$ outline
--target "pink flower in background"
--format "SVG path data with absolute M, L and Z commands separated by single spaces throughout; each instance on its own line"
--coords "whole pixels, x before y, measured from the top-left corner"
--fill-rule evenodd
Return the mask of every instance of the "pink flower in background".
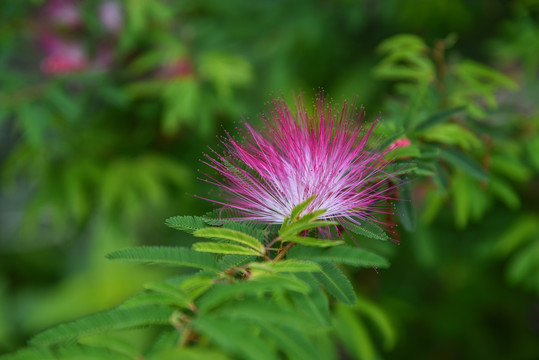
M 396 148 L 406 147 L 411 145 L 411 141 L 407 138 L 400 138 L 402 139 L 398 139 L 391 144 L 389 145 L 388 150 L 392 150 Z
M 49 74 L 62 74 L 82 70 L 88 66 L 85 50 L 81 44 L 77 43 L 67 43 L 62 39 L 53 35 L 45 33 L 41 37 L 40 42 L 47 55 L 41 62 L 41 68 L 44 73 Z
M 40 43 L 45 52 L 45 56 L 40 65 L 42 71 L 47 74 L 62 74 L 91 69 L 106 69 L 110 67 L 113 61 L 113 50 L 114 42 L 104 41 L 94 47 L 96 50 L 92 56 L 88 55 L 83 41 L 86 33 L 80 12 L 82 1 L 70 0 L 49 0 L 45 5 L 43 14 L 44 18 L 38 23 L 42 26 L 39 36 Z M 103 1 L 99 7 L 99 18 L 104 28 L 110 33 L 116 33 L 120 31 L 123 25 L 122 7 L 118 1 Z M 64 25 L 75 29 L 58 29 L 55 25 Z M 79 42 L 73 39 L 80 39 Z
M 120 3 L 116 1 L 106 1 L 101 3 L 99 7 L 99 18 L 101 23 L 108 32 L 113 33 L 118 33 L 121 29 L 123 25 L 123 20 L 122 9 Z
M 47 18 L 53 23 L 69 27 L 75 27 L 81 25 L 82 23 L 81 17 L 79 9 L 74 1 L 70 0 L 51 0 L 46 3 L 45 8 L 45 13 Z
M 189 58 L 180 58 L 175 61 L 166 63 L 162 65 L 158 74 L 161 77 L 169 79 L 171 78 L 182 77 L 192 75 L 194 71 L 192 63 Z
M 222 156 L 214 152 L 214 157 L 206 155 L 205 163 L 218 172 L 224 179 L 218 180 L 208 175 L 206 181 L 220 187 L 224 193 L 224 201 L 209 200 L 235 210 L 239 220 L 244 219 L 270 224 L 282 223 L 295 206 L 312 196 L 317 196 L 305 211 L 310 212 L 320 209 L 326 209 L 323 219 L 360 223 L 361 219 L 372 218 L 374 213 L 386 213 L 388 193 L 394 186 L 388 184 L 384 168 L 387 164 L 383 154 L 367 142 L 374 125 L 367 129 L 362 126 L 363 108 L 358 115 L 356 106 L 345 103 L 339 112 L 318 98 L 311 112 L 307 111 L 302 100 L 291 110 L 283 100 L 274 100 L 269 107 L 269 113 L 263 116 L 263 129 L 259 130 L 246 122 L 242 129 L 242 140 L 238 141 L 229 135 L 222 141 L 227 153 Z

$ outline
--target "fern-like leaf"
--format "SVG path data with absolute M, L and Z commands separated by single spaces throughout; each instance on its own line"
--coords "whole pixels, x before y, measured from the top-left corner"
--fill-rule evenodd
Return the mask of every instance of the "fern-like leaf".
M 236 255 L 227 255 L 222 257 L 219 261 L 221 267 L 225 269 L 235 268 L 246 264 L 256 259 L 256 256 Z
M 352 285 L 346 276 L 341 272 L 337 266 L 332 263 L 326 262 L 321 262 L 322 272 L 316 273 L 314 275 L 324 288 L 337 299 L 348 305 L 355 304 L 356 296 Z
M 213 227 L 209 228 L 200 229 L 194 232 L 194 236 L 198 237 L 222 239 L 238 243 L 249 247 L 259 253 L 263 253 L 264 247 L 259 240 L 254 237 L 247 234 L 243 232 L 230 229 L 226 228 L 220 228 Z
M 266 299 L 260 300 L 249 299 L 241 301 L 241 304 L 234 302 L 221 306 L 211 313 L 223 318 L 239 319 L 251 322 L 258 326 L 266 324 L 270 325 L 283 327 L 307 333 L 311 333 L 319 331 L 320 327 L 317 323 L 303 313 L 290 306 L 285 306 L 285 304 L 273 302 Z
M 184 231 L 191 234 L 197 230 L 204 228 L 208 226 L 202 217 L 190 216 L 177 216 L 169 218 L 165 221 L 166 225 L 174 229 Z
M 242 358 L 254 360 L 277 360 L 278 358 L 274 349 L 268 345 L 270 344 L 264 341 L 254 334 L 244 322 L 228 320 L 207 315 L 199 317 L 192 323 L 194 327 L 201 335 L 206 336 L 221 347 L 241 356 Z
M 341 221 L 342 226 L 346 229 L 354 233 L 370 238 L 384 241 L 388 240 L 388 236 L 384 230 L 372 221 L 365 220 L 361 220 L 361 226 L 348 221 Z
M 179 307 L 188 307 L 189 302 L 182 301 L 175 297 L 170 295 L 161 293 L 153 292 L 142 292 L 144 293 L 137 294 L 126 300 L 121 306 L 123 308 L 127 308 L 144 306 L 153 305 L 167 305 Z
M 133 358 L 119 353 L 113 352 L 107 349 L 98 347 L 92 347 L 75 345 L 64 347 L 60 347 L 56 349 L 36 348 L 32 348 L 24 349 L 12 354 L 8 354 L 0 357 L 1 360 L 71 360 L 75 359 L 80 360 L 130 360 Z
M 326 240 L 310 237 L 306 237 L 290 235 L 282 236 L 282 242 L 293 242 L 304 245 L 308 246 L 321 247 L 329 247 L 341 245 L 345 242 L 341 240 Z
M 62 324 L 47 330 L 39 334 L 30 340 L 30 344 L 44 346 L 75 341 L 81 336 L 99 333 L 104 331 L 125 329 L 142 326 L 160 324 L 168 324 L 170 316 L 173 310 L 167 306 L 140 306 L 142 307 L 124 308 L 117 308 L 107 311 L 90 315 L 71 322 Z
M 144 357 L 144 359 L 149 360 L 179 360 L 177 359 L 186 360 L 233 360 L 221 351 L 216 350 L 201 348 L 179 348 L 171 346 L 171 348 L 166 349 L 149 356 Z
M 288 259 L 286 260 L 282 260 L 275 263 L 271 262 L 254 262 L 248 265 L 251 269 L 259 269 L 277 273 L 282 272 L 314 272 L 321 271 L 319 264 L 315 262 L 302 260 L 292 259 Z
M 285 227 L 279 231 L 279 235 L 283 236 L 283 237 L 296 235 L 303 231 L 312 229 L 321 228 L 334 225 L 340 224 L 334 221 L 318 220 L 309 222 L 305 222 L 300 220 L 290 225 Z
M 243 281 L 235 283 L 221 283 L 217 284 L 199 299 L 198 305 L 199 311 L 202 313 L 216 307 L 229 300 L 241 297 L 245 297 L 250 295 L 255 296 L 266 293 L 276 293 L 282 291 L 287 291 L 304 293 L 308 293 L 310 289 L 309 285 L 297 278 L 281 274 L 271 274 L 267 275 L 259 275 L 256 279 L 248 281 Z
M 291 212 L 290 219 L 291 222 L 294 222 L 299 216 L 308 206 L 316 197 L 316 195 L 313 195 L 304 201 L 293 208 Z
M 107 255 L 108 259 L 139 264 L 145 264 L 169 266 L 190 267 L 219 272 L 223 270 L 213 255 L 202 253 L 188 248 L 178 247 L 150 247 L 144 246 L 140 247 L 129 248 L 113 252 Z
M 306 336 L 304 331 L 296 331 L 289 329 L 285 329 L 278 327 L 265 325 L 263 328 L 264 333 L 268 335 L 272 338 L 279 344 L 279 348 L 287 355 L 286 358 L 291 359 L 325 360 L 322 354 L 317 351 L 317 346 Z
M 330 315 L 328 298 L 323 292 L 315 278 L 311 273 L 299 273 L 294 275 L 309 285 L 312 290 L 307 294 L 295 292 L 291 293 L 291 297 L 298 309 L 306 314 L 311 318 L 316 320 L 321 325 L 328 326 L 330 322 Z
M 349 246 L 340 246 L 327 249 L 323 249 L 310 247 L 296 246 L 288 252 L 287 257 L 307 260 L 311 260 L 319 262 L 331 262 L 360 267 L 374 267 L 385 268 L 389 267 L 389 262 L 384 258 L 367 250 Z
M 222 254 L 229 254 L 248 255 L 259 256 L 262 254 L 257 251 L 250 248 L 239 245 L 223 243 L 201 242 L 193 244 L 193 249 L 200 252 Z

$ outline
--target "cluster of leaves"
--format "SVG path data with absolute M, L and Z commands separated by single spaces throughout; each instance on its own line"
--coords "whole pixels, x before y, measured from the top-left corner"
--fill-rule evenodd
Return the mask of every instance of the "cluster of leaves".
M 123 213 L 127 221 L 135 221 L 148 205 L 161 206 L 167 203 L 166 196 L 190 187 L 190 160 L 172 161 L 168 141 L 184 137 L 212 133 L 215 129 L 215 118 L 237 115 L 239 109 L 230 96 L 235 88 L 249 84 L 252 79 L 252 65 L 243 57 L 222 51 L 200 50 L 187 36 L 186 24 L 178 25 L 177 13 L 182 9 L 180 5 L 171 6 L 161 1 L 130 1 L 120 4 L 117 33 L 108 34 L 98 18 L 99 8 L 105 1 L 88 4 L 66 1 L 50 1 L 39 6 L 30 4 L 7 7 L 16 13 L 36 12 L 28 21 L 39 30 L 27 40 L 22 32 L 7 32 L 8 40 L 4 41 L 0 66 L 8 69 L 13 62 L 24 64 L 23 68 L 2 72 L 3 91 L 0 95 L 0 124 L 13 119 L 12 129 L 21 136 L 2 166 L 4 180 L 32 179 L 17 185 L 35 192 L 20 227 L 26 229 L 18 235 L 31 240 L 44 226 L 52 229 L 51 237 L 57 242 L 59 238 L 69 239 L 78 226 L 85 227 L 97 211 L 106 219 L 115 218 L 114 214 Z M 102 47 L 108 60 L 103 64 L 93 64 L 89 59 L 83 68 L 64 72 L 43 73 L 38 61 L 29 62 L 20 51 L 20 40 L 42 42 L 44 36 L 53 37 L 54 41 L 77 44 L 88 57 Z M 49 14 L 56 6 L 63 7 L 56 11 L 76 11 L 82 24 L 57 24 Z M 14 29 L 29 25 L 15 19 L 6 19 Z M 37 51 L 33 59 L 44 59 L 47 53 Z M 10 248 L 25 247 L 18 241 Z M 149 116 L 156 116 L 160 121 L 148 121 Z M 190 134 L 182 134 L 187 126 Z M 155 42 L 156 31 L 160 35 Z
M 357 300 L 353 286 L 338 265 L 372 268 L 387 268 L 389 264 L 386 259 L 372 252 L 338 240 L 316 238 L 319 229 L 337 226 L 336 222 L 318 219 L 325 211 L 321 210 L 298 217 L 315 197 L 311 197 L 293 209 L 291 215 L 279 229 L 241 222 L 227 222 L 226 218 L 179 216 L 167 219 L 168 226 L 191 234 L 205 241 L 196 242 L 190 247 L 136 247 L 112 252 L 107 257 L 112 260 L 130 263 L 192 268 L 198 271 L 147 284 L 144 291 L 133 296 L 118 307 L 54 327 L 34 337 L 30 342 L 33 347 L 1 358 L 6 360 L 33 359 L 70 359 L 75 356 L 80 359 L 136 359 L 143 355 L 145 359 L 187 358 L 194 359 L 220 358 L 275 359 L 282 357 L 301 359 L 336 359 L 337 344 L 342 343 L 353 352 L 365 353 L 373 349 L 358 349 L 353 334 L 366 331 L 352 317 L 353 308 L 337 305 L 335 314 L 330 312 L 330 295 L 343 304 L 354 305 Z M 136 344 L 120 344 L 114 340 L 114 332 L 143 326 L 153 326 L 158 328 L 155 342 L 149 349 L 136 348 Z M 376 306 L 360 300 L 356 308 L 369 310 L 377 316 L 380 327 L 387 326 L 387 320 Z M 346 230 L 380 240 L 387 240 L 387 235 L 382 236 L 379 232 L 367 232 L 357 225 Z M 379 228 L 373 223 L 365 222 L 371 228 Z
M 411 35 L 398 35 L 383 42 L 378 49 L 384 57 L 374 71 L 378 77 L 396 81 L 395 90 L 398 95 L 389 105 L 389 110 L 381 133 L 396 132 L 392 140 L 405 136 L 411 144 L 392 153 L 397 160 L 394 164 L 425 179 L 412 185 L 424 194 L 408 203 L 399 203 L 399 209 L 403 224 L 407 230 L 413 231 L 415 224 L 413 210 L 417 211 L 417 203 L 422 204 L 421 217 L 422 227 L 431 224 L 448 201 L 453 206 L 455 226 L 463 229 L 470 220 L 478 221 L 496 204 L 496 198 L 512 210 L 520 208 L 521 200 L 514 183 L 524 184 L 531 180 L 537 157 L 533 149 L 537 140 L 537 132 L 528 130 L 536 120 L 525 117 L 511 122 L 501 121 L 495 116 L 498 104 L 496 93 L 517 91 L 517 84 L 511 78 L 482 64 L 470 61 L 447 61 L 444 53 L 454 42 L 452 36 L 438 42 L 430 49 L 421 38 Z M 538 260 L 535 241 L 521 253 L 509 270 L 509 276 L 514 282 L 533 283 L 537 292 L 537 268 Z M 517 243 L 519 238 L 509 235 L 510 240 L 499 239 L 500 243 Z M 512 226 L 522 231 L 527 227 L 518 222 Z M 405 187 L 402 195 L 409 196 L 410 190 Z M 523 220 L 536 217 L 527 214 Z M 522 138 L 520 143 L 515 143 L 515 138 Z
M 0 229 L 0 249 L 3 254 L 17 254 L 23 261 L 1 261 L 6 273 L 16 273 L 15 280 L 28 271 L 22 264 L 29 254 L 39 253 L 46 261 L 33 263 L 27 268 L 36 273 L 50 273 L 45 262 L 58 264 L 57 270 L 45 282 L 53 281 L 57 286 L 45 285 L 33 280 L 14 281 L 6 274 L 5 283 L 16 288 L 6 301 L 29 289 L 35 294 L 13 302 L 26 308 L 5 319 L 0 326 L 6 333 L 2 351 L 16 345 L 25 335 L 62 318 L 68 318 L 111 304 L 139 288 L 135 279 L 128 280 L 119 274 L 104 276 L 109 265 L 102 261 L 104 253 L 139 242 L 146 223 L 157 223 L 181 202 L 184 209 L 189 209 L 192 199 L 184 194 L 194 192 L 194 168 L 205 141 L 199 140 L 214 133 L 219 125 L 238 116 L 241 108 L 233 94 L 253 81 L 253 67 L 244 55 L 229 50 L 205 46 L 206 37 L 193 38 L 193 25 L 184 3 L 164 1 L 57 1 L 5 2 L 0 13 L 0 80 L 2 87 L 0 94 L 1 171 L 2 179 Z M 43 65 L 49 55 L 47 46 L 39 46 L 50 41 L 77 48 L 85 57 L 84 65 L 62 71 L 45 71 Z M 110 295 L 95 295 L 95 303 L 77 300 L 85 292 L 89 282 L 100 288 L 112 288 Z M 110 32 L 100 15 L 103 6 L 116 5 L 116 29 Z M 56 306 L 60 292 L 64 295 L 63 306 Z M 55 56 L 64 56 L 67 62 L 69 53 L 60 52 Z M 76 21 L 57 18 L 75 16 Z

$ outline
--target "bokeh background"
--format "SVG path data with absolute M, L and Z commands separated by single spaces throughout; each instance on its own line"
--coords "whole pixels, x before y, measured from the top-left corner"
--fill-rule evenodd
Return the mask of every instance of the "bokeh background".
M 391 259 L 392 267 L 380 273 L 365 270 L 355 275 L 360 302 L 350 316 L 357 317 L 351 329 L 358 335 L 349 353 L 360 359 L 539 359 L 539 23 L 539 1 L 529 0 L 339 0 L 252 0 L 114 0 L 93 1 L 57 0 L 3 0 L 0 4 L 0 163 L 2 180 L 0 194 L 0 354 L 21 347 L 31 335 L 51 325 L 118 304 L 149 280 L 164 275 L 152 268 L 128 268 L 107 262 L 105 253 L 135 244 L 176 244 L 190 241 L 162 224 L 165 218 L 176 215 L 200 215 L 212 209 L 212 205 L 191 195 L 212 192 L 197 176 L 202 152 L 218 147 L 218 137 L 244 118 L 255 119 L 272 95 L 290 99 L 302 89 L 308 98 L 321 88 L 338 102 L 356 95 L 371 120 L 379 115 L 389 124 L 452 106 L 466 105 L 467 126 L 446 128 L 412 141 L 437 141 L 477 153 L 485 170 L 495 175 L 493 186 L 452 171 L 445 190 L 428 179 L 412 181 L 414 219 L 399 220 L 400 245 L 390 243 L 379 250 Z M 385 135 L 391 135 L 392 127 L 388 124 Z

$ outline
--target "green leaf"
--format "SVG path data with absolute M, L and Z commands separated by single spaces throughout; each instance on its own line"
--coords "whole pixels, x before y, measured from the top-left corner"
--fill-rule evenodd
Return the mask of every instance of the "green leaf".
M 436 164 L 440 154 L 441 150 L 439 146 L 421 144 L 420 150 L 421 152 L 421 159 L 424 160 L 436 160 Z
M 152 292 L 142 292 L 144 293 L 137 294 L 126 300 L 121 306 L 123 308 L 128 308 L 144 306 L 151 305 L 167 305 L 180 307 L 187 308 L 190 303 L 179 301 L 176 297 L 169 295 L 160 293 Z
M 268 335 L 275 340 L 279 347 L 285 354 L 287 359 L 311 359 L 315 360 L 317 359 L 324 360 L 323 355 L 317 351 L 317 346 L 305 335 L 304 331 L 295 331 L 288 329 L 283 329 L 279 327 L 263 325 L 262 328 L 264 333 Z
M 315 278 L 319 281 L 324 288 L 337 299 L 348 305 L 354 304 L 356 297 L 352 284 L 345 275 L 341 272 L 337 266 L 332 263 L 326 262 L 321 262 L 322 272 L 318 273 L 314 273 Z
M 251 277 L 251 282 L 256 282 L 264 285 L 273 284 L 274 289 L 280 288 L 292 291 L 303 293 L 308 293 L 310 290 L 309 286 L 294 276 L 287 274 L 266 274 L 268 273 L 257 274 L 254 270 Z M 279 283 L 278 287 L 274 284 Z
M 528 241 L 535 237 L 539 237 L 539 219 L 534 215 L 530 214 L 526 214 L 520 216 L 511 224 L 505 230 L 497 241 L 493 249 L 493 253 L 497 256 L 507 256 Z
M 344 344 L 349 353 L 353 358 L 365 360 L 373 360 L 377 359 L 376 352 L 372 340 L 366 327 L 361 318 L 356 315 L 349 307 L 344 306 L 341 304 L 337 304 L 337 311 L 334 320 L 334 327 L 337 331 L 338 336 Z
M 52 85 L 54 86 L 49 86 L 43 95 L 57 111 L 59 111 L 61 114 L 67 121 L 72 123 L 76 121 L 82 109 L 82 104 L 74 99 L 68 91 L 62 86 L 56 86 Z
M 324 294 L 312 273 L 297 273 L 295 276 L 309 285 L 311 290 L 308 294 L 293 292 L 290 295 L 297 308 L 311 318 L 317 321 L 321 325 L 328 326 L 330 322 L 330 315 L 328 297 Z
M 203 78 L 209 79 L 215 87 L 219 96 L 225 98 L 231 97 L 233 87 L 249 84 L 253 78 L 253 70 L 251 65 L 245 58 L 235 54 L 231 54 L 207 51 L 202 53 L 198 61 L 198 69 Z
M 356 234 L 364 236 L 370 238 L 384 241 L 388 240 L 388 236 L 384 230 L 380 227 L 373 221 L 362 219 L 360 221 L 360 225 L 353 223 L 349 221 L 341 221 L 341 225 L 346 229 Z
M 361 297 L 359 297 L 356 302 L 355 308 L 362 314 L 369 318 L 372 322 L 377 328 L 381 334 L 383 338 L 384 342 L 384 348 L 387 350 L 391 350 L 395 346 L 397 337 L 397 333 L 395 328 L 392 324 L 389 316 L 384 311 L 382 307 Z
M 254 262 L 249 264 L 249 267 L 268 271 L 277 273 L 282 272 L 313 272 L 322 271 L 318 263 L 304 260 L 289 259 L 287 260 L 282 260 L 275 263 L 271 262 Z
M 534 167 L 536 171 L 539 171 L 539 135 L 535 135 L 534 137 L 531 137 L 526 140 L 525 145 L 528 154 L 528 158 L 531 163 Z
M 386 149 L 388 147 L 394 142 L 405 134 L 405 131 L 403 130 L 399 130 L 392 135 L 388 137 L 384 138 L 379 147 L 382 150 Z
M 214 285 L 215 280 L 217 280 L 215 273 L 201 271 L 197 274 L 193 275 L 193 274 L 183 276 L 181 280 L 177 281 L 176 279 L 167 279 L 167 283 L 168 282 L 172 284 L 179 285 L 181 289 L 188 293 L 191 299 L 195 299 L 201 295 Z
M 149 360 L 179 360 L 177 359 L 186 360 L 232 360 L 228 356 L 223 353 L 216 350 L 201 348 L 177 348 L 171 347 L 155 353 L 150 356 L 146 356 L 142 359 Z
M 416 168 L 412 170 L 416 175 L 421 176 L 427 176 L 431 177 L 435 175 L 436 173 L 436 168 L 434 164 L 433 163 L 417 160 L 415 162 L 417 166 Z
M 304 215 L 300 218 L 296 220 L 292 221 L 291 220 L 289 226 L 293 223 L 306 223 L 311 222 L 317 219 L 327 212 L 327 210 L 325 209 L 320 209 Z
M 208 227 L 209 228 L 200 229 L 194 232 L 194 236 L 198 237 L 223 239 L 240 243 L 240 244 L 245 245 L 253 249 L 258 253 L 264 253 L 264 245 L 260 243 L 257 239 L 249 235 L 242 232 L 226 228 Z
M 490 159 L 491 161 L 489 169 L 492 173 L 499 173 L 510 179 L 521 182 L 525 182 L 530 180 L 533 174 L 529 166 L 522 162 L 519 156 L 509 153 L 511 152 L 506 152 L 503 154 L 493 154 Z
M 277 360 L 278 358 L 273 348 L 269 346 L 269 343 L 264 341 L 250 330 L 247 325 L 239 321 L 233 321 L 229 319 L 223 319 L 207 315 L 196 318 L 192 323 L 193 327 L 203 336 L 205 336 L 216 343 L 220 347 L 229 350 L 246 359 L 259 360 Z
M 125 355 L 128 359 L 135 359 L 141 356 L 141 351 L 135 342 L 127 340 L 120 335 L 116 334 L 108 334 L 98 334 L 82 338 L 80 341 L 81 344 L 93 347 L 98 347 L 107 349 L 116 353 Z
M 155 325 L 164 325 L 169 323 L 169 318 L 173 311 L 170 307 L 164 306 L 140 306 L 142 307 L 124 308 L 117 308 L 103 312 L 90 315 L 68 323 L 62 324 L 47 330 L 39 334 L 30 340 L 31 345 L 47 346 L 59 343 L 71 342 L 75 341 L 82 336 L 99 333 L 106 331 L 126 329 L 140 326 Z
M 496 177 L 491 177 L 489 184 L 489 189 L 502 201 L 511 209 L 515 209 L 519 208 L 520 204 L 520 198 L 518 194 L 509 184 L 502 180 Z
M 383 172 L 379 172 L 368 178 L 372 181 L 379 180 L 384 180 L 389 178 L 394 179 L 397 181 L 400 181 L 399 175 L 404 175 L 408 173 L 415 172 L 418 170 L 418 161 L 408 161 L 404 160 L 407 162 L 401 161 L 397 161 L 386 166 Z
M 487 181 L 489 177 L 486 171 L 477 163 L 472 159 L 465 154 L 457 150 L 453 149 L 442 149 L 440 156 L 445 160 L 475 178 L 483 181 Z
M 424 51 L 427 47 L 422 38 L 418 36 L 411 34 L 400 34 L 391 37 L 385 40 L 378 46 L 376 50 L 381 53 L 390 53 L 399 50 L 405 49 L 410 51 L 414 51 L 419 53 Z
M 211 313 L 223 318 L 237 319 L 251 322 L 258 326 L 267 325 L 282 327 L 300 331 L 307 333 L 311 333 L 319 331 L 319 324 L 315 323 L 312 319 L 299 312 L 294 308 L 282 303 L 278 303 L 267 299 L 255 300 L 251 299 L 241 300 L 241 303 L 233 302 L 221 306 Z
M 258 240 L 259 242 L 263 243 L 268 235 L 269 229 L 267 229 L 268 225 L 264 224 L 259 224 L 252 221 L 237 221 L 233 222 L 222 223 L 222 227 L 224 228 L 233 230 L 241 232 L 251 236 Z
M 279 232 L 279 235 L 283 237 L 296 235 L 299 233 L 310 229 L 321 228 L 334 225 L 338 225 L 338 223 L 334 221 L 322 221 L 302 222 L 298 221 L 293 223 L 285 228 Z
M 12 354 L 5 355 L 0 357 L 1 360 L 82 360 L 129 360 L 134 359 L 119 353 L 113 352 L 107 349 L 96 347 L 73 345 L 74 346 L 60 347 L 56 349 L 38 348 L 34 348 L 24 349 Z
M 242 281 L 234 283 L 217 283 L 214 287 L 201 297 L 198 303 L 199 312 L 205 312 L 229 300 L 244 297 L 249 295 L 256 296 L 265 293 L 274 293 L 285 290 L 290 291 L 304 293 L 309 293 L 310 287 L 302 281 L 292 276 L 281 274 L 260 274 L 257 276 L 253 275 L 249 281 Z
M 145 285 L 146 289 L 150 290 L 170 296 L 176 299 L 179 305 L 183 307 L 191 304 L 192 300 L 188 293 L 178 286 L 173 284 L 169 282 L 156 282 Z
M 313 195 L 307 199 L 293 208 L 291 212 L 290 219 L 291 222 L 297 221 L 303 211 L 309 206 L 316 197 L 316 195 Z
M 293 242 L 304 245 L 308 246 L 321 247 L 330 247 L 344 244 L 344 241 L 338 240 L 326 240 L 315 238 L 290 235 L 282 236 L 282 242 Z
M 466 106 L 460 106 L 450 109 L 446 109 L 432 115 L 423 121 L 418 124 L 415 128 L 415 132 L 420 132 L 425 130 L 446 120 L 457 114 L 466 110 Z
M 325 209 L 320 209 L 307 214 L 296 220 L 292 218 L 286 218 L 281 227 L 279 231 L 279 235 L 284 236 L 292 235 L 296 235 L 301 232 L 311 229 L 324 227 L 339 224 L 333 221 L 328 221 L 322 220 L 316 221 L 319 217 L 323 215 L 326 211 Z M 299 212 L 305 208 L 314 200 L 315 196 L 311 196 L 311 197 L 301 204 L 295 207 L 293 211 L 292 210 L 293 215 L 299 216 Z
M 391 150 L 386 157 L 388 160 L 395 161 L 396 159 L 409 158 L 419 158 L 421 155 L 420 148 L 415 144 L 409 144 L 411 145 L 397 147 Z
M 161 129 L 166 135 L 173 135 L 180 129 L 183 124 L 192 123 L 196 120 L 200 120 L 201 115 L 204 110 L 199 106 L 202 102 L 202 91 L 200 82 L 195 79 L 187 77 L 171 79 L 163 84 L 159 91 L 163 101 L 163 105 Z
M 471 193 L 473 190 L 470 183 L 471 179 L 462 172 L 459 171 L 453 175 L 451 184 L 452 188 L 453 202 L 454 209 L 455 223 L 459 228 L 464 228 L 467 224 L 470 217 L 472 207 L 471 200 Z
M 434 180 L 438 188 L 438 192 L 443 192 L 447 189 L 449 188 L 449 182 L 448 175 L 446 171 L 439 162 L 435 162 L 434 164 L 435 170 L 435 175 L 433 176 L 433 180 Z
M 341 246 L 328 249 L 318 249 L 318 248 L 295 246 L 288 252 L 287 257 L 300 259 L 311 260 L 319 262 L 331 262 L 344 264 L 353 266 L 366 267 L 374 267 L 385 268 L 389 267 L 388 261 L 384 258 L 367 250 L 355 247 L 347 246 Z
M 153 340 L 150 347 L 144 355 L 144 359 L 156 359 L 158 354 L 162 352 L 176 347 L 179 341 L 181 341 L 181 335 L 176 328 L 171 327 L 167 327 L 158 334 Z
M 236 255 L 227 255 L 222 257 L 223 258 L 219 260 L 220 265 L 224 268 L 227 269 L 238 267 L 246 264 L 250 262 L 255 260 L 257 258 L 256 256 Z
M 197 230 L 202 229 L 208 227 L 203 218 L 199 217 L 191 216 L 176 216 L 174 217 L 168 218 L 165 222 L 167 226 L 179 230 L 187 232 L 192 234 Z
M 446 123 L 444 124 L 439 124 L 428 129 L 429 130 L 422 134 L 421 137 L 424 141 L 431 143 L 435 143 L 453 146 L 457 146 L 466 151 L 473 149 L 481 148 L 482 143 L 475 133 L 457 123 Z
M 222 254 L 236 254 L 249 255 L 260 256 L 261 254 L 257 251 L 240 245 L 220 243 L 202 242 L 198 242 L 193 245 L 193 249 L 197 251 L 202 252 Z
M 399 215 L 401 221 L 406 230 L 412 232 L 415 228 L 416 219 L 412 199 L 411 187 L 410 183 L 403 183 L 400 187 L 400 198 L 396 204 L 396 208 Z
M 107 259 L 140 264 L 161 265 L 168 266 L 191 267 L 217 272 L 220 272 L 222 269 L 217 262 L 214 256 L 198 252 L 188 248 L 178 247 L 135 247 L 116 251 L 107 255 Z
M 525 287 L 535 291 L 539 295 L 539 240 L 537 240 L 532 241 L 526 246 L 515 254 L 508 265 L 506 276 L 509 282 L 513 284 L 517 284 L 519 283 Z

